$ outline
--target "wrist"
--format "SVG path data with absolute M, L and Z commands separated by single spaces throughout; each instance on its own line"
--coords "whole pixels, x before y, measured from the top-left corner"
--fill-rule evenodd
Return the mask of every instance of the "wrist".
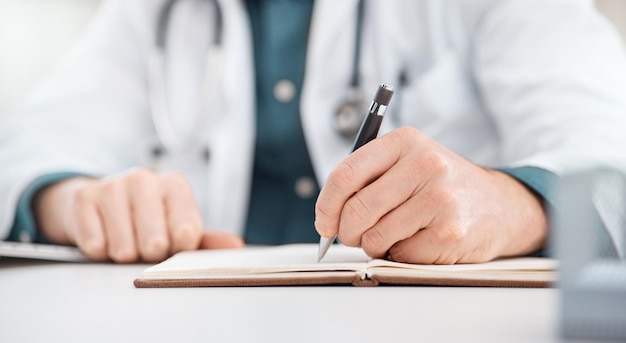
M 501 256 L 515 256 L 532 254 L 543 248 L 547 240 L 548 234 L 548 217 L 543 197 L 525 184 L 514 177 L 504 172 L 496 170 L 491 170 L 491 173 L 498 179 L 499 189 L 503 189 L 503 194 L 508 210 L 502 225 L 504 230 L 508 231 L 508 234 L 502 236 L 507 238 L 503 245 Z
M 72 177 L 46 186 L 37 192 L 34 197 L 32 203 L 33 214 L 37 227 L 42 235 L 51 242 L 59 244 L 76 244 L 75 240 L 73 236 L 67 232 L 69 222 L 69 218 L 73 204 L 75 191 L 79 187 L 89 179 L 85 177 Z

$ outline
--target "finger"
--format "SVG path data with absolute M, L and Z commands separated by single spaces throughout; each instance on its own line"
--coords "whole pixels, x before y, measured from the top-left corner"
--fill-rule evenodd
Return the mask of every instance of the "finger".
M 73 239 L 81 251 L 89 258 L 95 260 L 106 260 L 108 257 L 107 248 L 102 221 L 98 212 L 93 198 L 91 189 L 81 189 L 76 191 L 73 208 L 73 216 L 74 220 L 69 223 L 69 231 L 72 232 Z
M 422 264 L 454 264 L 461 261 L 461 253 L 458 246 L 453 240 L 442 238 L 436 231 L 448 231 L 448 229 L 437 227 L 434 227 L 421 230 L 411 237 L 397 243 L 389 249 L 388 258 L 394 261 L 400 262 Z
M 338 232 L 340 241 L 349 246 L 361 246 L 362 235 L 376 224 L 384 216 L 407 201 L 410 197 L 416 197 L 428 182 L 433 173 L 438 168 L 433 168 L 429 154 L 422 155 L 409 158 L 402 158 L 392 167 L 375 181 L 359 191 L 347 200 L 341 213 Z M 423 209 L 422 205 L 429 204 L 422 204 L 414 208 L 414 217 L 417 209 Z M 373 231 L 371 238 L 378 241 Z
M 170 237 L 172 253 L 184 250 L 198 249 L 203 230 L 202 223 L 202 219 L 191 188 L 186 179 L 181 174 L 175 173 L 162 175 L 165 190 L 164 199 L 167 225 Z
M 245 246 L 245 243 L 242 237 L 233 233 L 220 231 L 205 231 L 202 236 L 200 245 L 200 249 L 212 249 L 235 248 L 241 248 Z
M 413 236 L 395 244 L 389 249 L 388 257 L 392 260 L 400 262 L 426 264 L 445 264 L 468 263 L 477 263 L 489 261 L 497 256 L 491 249 L 491 242 L 484 232 L 481 233 L 481 240 L 477 242 L 475 237 L 470 234 L 473 229 L 465 227 L 459 222 L 451 221 L 450 222 L 436 223 L 429 227 L 419 231 Z
M 315 209 L 315 227 L 319 234 L 325 237 L 330 237 L 338 233 L 340 216 L 345 203 L 356 193 L 391 167 L 399 159 L 399 150 L 393 147 L 388 140 L 384 140 L 384 137 L 374 140 L 354 152 L 340 163 L 330 174 L 319 194 Z
M 104 183 L 100 186 L 101 198 L 99 205 L 99 211 L 102 218 L 109 256 L 114 261 L 120 263 L 127 263 L 136 261 L 138 258 L 138 254 L 130 208 L 130 203 L 127 190 L 124 183 L 119 180 L 115 180 Z
M 130 177 L 129 181 L 131 205 L 139 253 L 143 261 L 150 262 L 155 262 L 163 260 L 167 257 L 170 251 L 170 245 L 168 233 L 166 228 L 165 211 L 162 186 L 158 184 L 158 177 L 148 171 L 138 170 Z
M 408 239 L 424 228 L 431 226 L 438 212 L 436 205 L 426 191 L 424 195 L 412 197 L 401 205 L 384 216 L 372 227 L 363 233 L 360 240 L 360 245 L 369 256 L 376 258 L 382 258 L 386 257 L 390 248 L 398 242 Z
M 440 264 L 473 263 L 485 262 L 497 257 L 497 249 L 494 250 L 495 242 L 489 218 L 478 222 L 455 204 L 459 203 L 458 194 L 450 190 L 442 190 L 436 186 L 437 191 L 433 191 L 424 198 L 431 207 L 425 209 L 431 211 L 433 215 L 431 222 L 412 236 L 406 239 L 399 241 L 389 248 L 387 257 L 395 261 L 401 262 L 427 264 Z

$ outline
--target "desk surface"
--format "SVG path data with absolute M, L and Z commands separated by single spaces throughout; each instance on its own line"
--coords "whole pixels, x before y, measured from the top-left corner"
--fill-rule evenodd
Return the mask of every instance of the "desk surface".
M 0 342 L 225 342 L 387 342 L 391 341 L 432 342 L 558 342 L 558 289 L 441 288 L 435 287 L 310 287 L 135 289 L 132 282 L 147 265 L 72 264 L 0 259 Z

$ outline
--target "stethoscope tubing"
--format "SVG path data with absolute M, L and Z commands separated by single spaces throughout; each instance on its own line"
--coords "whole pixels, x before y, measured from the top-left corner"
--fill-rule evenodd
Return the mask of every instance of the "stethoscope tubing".
M 202 99 L 210 99 L 208 108 L 200 108 L 196 116 L 190 133 L 183 135 L 177 134 L 174 129 L 167 99 L 167 81 L 165 75 L 166 63 L 165 58 L 167 46 L 167 34 L 173 9 L 178 0 L 167 0 L 158 14 L 154 48 L 148 63 L 148 75 L 151 115 L 157 138 L 163 150 L 155 157 L 160 157 L 163 152 L 170 154 L 178 154 L 188 152 L 202 144 L 202 131 L 208 123 L 208 111 L 214 111 L 219 99 L 219 74 L 222 68 L 223 20 L 222 8 L 217 0 L 209 0 L 213 3 L 215 12 L 213 34 L 207 57 L 202 95 Z M 335 113 L 333 126 L 336 132 L 347 139 L 352 140 L 358 131 L 368 109 L 368 104 L 365 100 L 360 89 L 361 83 L 359 72 L 361 61 L 362 31 L 365 5 L 363 0 L 359 0 L 357 6 L 357 12 L 353 60 L 349 88 L 344 100 L 340 105 Z
M 206 57 L 204 81 L 201 96 L 203 103 L 209 105 L 201 106 L 197 112 L 191 127 L 191 132 L 181 135 L 175 132 L 167 98 L 165 70 L 166 70 L 165 52 L 167 48 L 167 33 L 170 23 L 171 13 L 175 4 L 178 0 L 168 0 L 163 6 L 158 16 L 154 50 L 150 55 L 148 63 L 149 98 L 150 98 L 151 116 L 157 138 L 161 146 L 155 150 L 158 158 L 165 154 L 180 154 L 187 153 L 204 144 L 202 134 L 208 123 L 208 116 L 204 114 L 215 110 L 218 106 L 219 81 L 223 60 L 222 53 L 223 17 L 221 7 L 217 0 L 211 0 L 214 6 L 215 14 L 212 40 Z M 206 160 L 208 155 L 203 149 L 202 155 Z

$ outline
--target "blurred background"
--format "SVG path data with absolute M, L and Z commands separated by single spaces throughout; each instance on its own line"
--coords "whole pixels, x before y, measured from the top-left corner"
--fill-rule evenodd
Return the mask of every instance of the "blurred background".
M 60 62 L 74 42 L 78 39 L 99 6 L 101 0 L 0 0 L 0 117 L 15 111 L 22 102 L 30 89 L 44 76 Z M 596 0 L 597 7 L 616 25 L 626 43 L 626 0 Z

